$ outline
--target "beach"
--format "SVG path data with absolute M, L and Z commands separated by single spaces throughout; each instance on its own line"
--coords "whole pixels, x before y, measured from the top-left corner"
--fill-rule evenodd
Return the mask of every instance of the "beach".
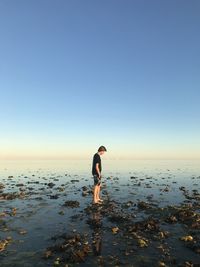
M 92 205 L 92 199 L 93 181 L 91 173 L 91 161 L 74 161 L 0 162 L 0 267 L 22 266 L 27 267 L 66 266 L 136 266 L 140 267 L 151 266 L 175 266 L 194 267 L 200 266 L 200 161 L 143 161 L 103 160 L 102 192 L 103 204 Z

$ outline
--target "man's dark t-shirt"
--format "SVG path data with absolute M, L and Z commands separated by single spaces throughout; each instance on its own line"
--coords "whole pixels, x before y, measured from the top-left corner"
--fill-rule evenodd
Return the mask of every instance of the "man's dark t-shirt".
M 102 168 L 101 163 L 101 159 L 99 154 L 97 153 L 96 153 L 93 158 L 92 173 L 92 175 L 98 175 L 97 171 L 96 170 L 96 165 L 98 162 L 99 166 L 99 170 L 101 173 Z

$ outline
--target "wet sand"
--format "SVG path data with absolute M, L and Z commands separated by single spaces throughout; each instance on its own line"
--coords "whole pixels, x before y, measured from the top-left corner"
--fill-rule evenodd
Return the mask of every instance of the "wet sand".
M 81 170 L 76 173 L 68 170 L 40 168 L 19 170 L 12 172 L 9 168 L 1 170 L 0 189 L 0 266 L 21 266 L 131 266 L 180 266 L 195 267 L 200 266 L 200 171 L 191 165 L 171 168 L 167 165 L 159 166 L 150 169 L 141 166 L 136 169 L 133 164 L 128 170 L 115 172 L 114 169 L 104 174 L 102 186 L 102 197 L 104 201 L 102 205 L 92 205 L 92 189 L 93 181 L 89 172 Z

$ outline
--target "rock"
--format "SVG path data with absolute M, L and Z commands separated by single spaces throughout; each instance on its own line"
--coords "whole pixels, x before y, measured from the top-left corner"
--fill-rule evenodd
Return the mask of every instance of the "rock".
M 20 229 L 19 234 L 23 235 L 27 234 L 27 231 L 25 230 L 21 230 Z
M 84 191 L 83 190 L 82 195 L 84 197 L 89 195 L 89 193 L 85 191 Z
M 15 192 L 11 192 L 13 193 L 0 193 L 0 200 L 12 200 L 17 198 L 21 199 L 25 197 L 25 196 L 24 192 L 19 192 L 21 193 Z
M 178 188 L 182 191 L 186 191 L 186 188 L 183 186 Z
M 173 224 L 173 223 L 177 223 L 177 219 L 176 216 L 173 215 L 169 216 L 166 220 L 166 222 Z
M 143 248 L 144 247 L 148 247 L 148 241 L 145 239 L 138 239 L 138 243 L 139 247 Z
M 117 223 L 125 223 L 129 222 L 132 218 L 131 219 L 130 215 L 120 214 L 121 213 L 116 214 L 114 213 L 112 214 L 108 217 L 109 221 Z
M 141 209 L 145 209 L 143 210 L 147 209 L 150 209 L 151 207 L 149 204 L 149 203 L 143 201 L 139 201 L 141 202 L 138 202 L 138 208 Z
M 163 189 L 161 190 L 164 192 L 169 192 L 169 190 L 170 190 L 168 186 Z
M 52 258 L 53 252 L 49 250 L 47 250 L 44 255 L 43 257 L 46 259 L 50 258 L 51 256 Z
M 169 232 L 167 231 L 161 231 L 158 233 L 160 238 L 163 239 L 169 237 Z
M 0 240 L 0 251 L 1 253 L 4 249 L 5 250 L 6 245 L 7 247 L 8 241 L 6 240 Z
M 12 208 L 12 212 L 11 210 L 10 216 L 15 216 L 17 213 L 17 208 Z
M 29 192 L 30 191 L 33 191 L 35 189 L 32 187 L 28 187 Z
M 91 189 L 90 191 L 89 188 L 85 186 L 83 186 L 82 189 L 82 196 L 84 197 L 90 194 L 91 193 Z
M 186 236 L 184 236 L 179 239 L 186 242 L 190 241 L 189 242 L 193 241 L 193 237 L 190 235 Z
M 117 227 L 113 227 L 112 229 L 112 233 L 115 234 L 117 234 L 119 232 L 119 228 Z
M 15 185 L 18 187 L 23 187 L 25 185 L 22 183 L 20 183 Z
M 128 202 L 122 204 L 123 209 L 124 208 L 128 208 L 132 206 L 133 204 L 133 202 L 132 201 L 128 201 Z
M 0 190 L 4 189 L 5 187 L 6 186 L 2 183 L 0 183 Z
M 52 188 L 56 185 L 55 184 L 51 182 L 47 184 L 48 186 L 48 187 Z
M 64 202 L 63 206 L 72 208 L 76 208 L 80 206 L 79 202 L 78 201 L 74 201 L 70 200 L 72 201 L 65 201 L 65 204 Z
M 55 255 L 59 254 L 59 258 L 55 260 L 60 262 L 58 263 L 68 263 L 66 264 L 73 263 L 71 264 L 84 262 L 86 258 L 91 251 L 91 247 L 88 242 L 86 238 L 86 235 L 81 235 L 77 233 L 77 234 L 70 235 L 64 234 L 60 236 L 51 238 L 56 241 L 56 245 L 54 246 L 49 247 L 44 254 L 44 258 L 48 259 L 49 258 Z M 62 242 L 58 242 L 61 238 Z
M 76 179 L 72 179 L 71 182 L 73 183 L 78 182 L 80 181 Z
M 10 237 L 5 238 L 7 239 L 1 240 L 0 241 L 0 252 L 4 251 L 6 247 L 12 240 L 12 238 Z
M 54 266 L 56 266 L 60 265 L 60 258 L 57 258 L 54 262 Z
M 158 267 L 166 267 L 166 264 L 164 262 L 160 261 L 158 263 Z
M 58 199 L 60 197 L 57 195 L 50 195 L 50 199 Z
M 187 261 L 187 262 L 184 263 L 184 267 L 194 267 L 193 263 Z
M 61 192 L 65 191 L 65 188 L 64 187 L 60 187 L 59 186 L 58 191 Z
M 84 186 L 82 188 L 83 191 L 88 191 L 88 187 Z

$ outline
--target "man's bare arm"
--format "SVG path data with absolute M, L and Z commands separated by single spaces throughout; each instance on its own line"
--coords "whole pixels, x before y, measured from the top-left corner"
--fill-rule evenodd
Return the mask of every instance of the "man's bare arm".
M 96 170 L 98 174 L 99 177 L 101 177 L 101 174 L 99 168 L 99 163 L 96 163 Z

